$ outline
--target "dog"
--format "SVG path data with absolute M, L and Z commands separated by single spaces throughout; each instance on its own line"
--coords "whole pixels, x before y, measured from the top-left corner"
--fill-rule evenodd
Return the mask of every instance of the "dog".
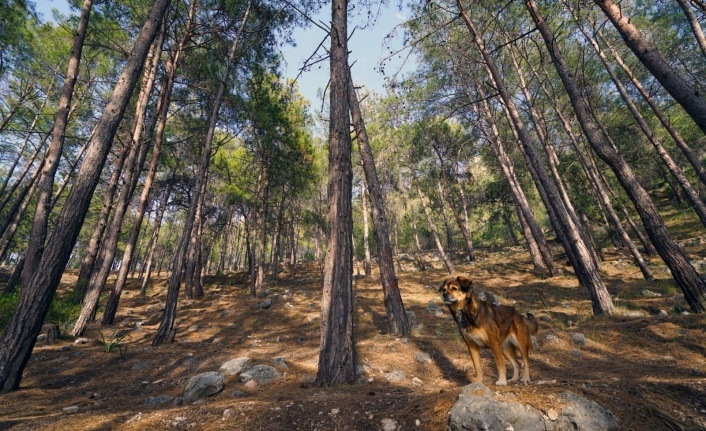
M 472 287 L 472 279 L 462 275 L 445 279 L 439 290 L 452 315 L 467 346 L 476 372 L 475 382 L 482 383 L 483 377 L 480 355 L 480 348 L 487 347 L 492 351 L 498 371 L 497 386 L 506 386 L 508 382 L 506 374 L 505 359 L 509 360 L 513 367 L 513 375 L 509 382 L 519 381 L 520 365 L 515 357 L 518 350 L 523 360 L 523 373 L 520 381 L 525 384 L 530 384 L 529 353 L 532 344 L 530 335 L 537 333 L 538 325 L 534 316 L 530 312 L 525 319 L 513 306 L 495 305 L 477 298 Z

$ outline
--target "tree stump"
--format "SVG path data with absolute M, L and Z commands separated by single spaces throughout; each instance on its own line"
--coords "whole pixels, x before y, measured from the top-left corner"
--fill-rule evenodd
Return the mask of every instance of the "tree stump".
M 49 345 L 55 344 L 57 342 L 60 335 L 59 326 L 56 324 L 49 324 L 44 326 L 46 326 L 46 344 Z

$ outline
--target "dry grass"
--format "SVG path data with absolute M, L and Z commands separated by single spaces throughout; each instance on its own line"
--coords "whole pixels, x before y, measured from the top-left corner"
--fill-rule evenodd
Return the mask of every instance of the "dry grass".
M 154 349 L 149 345 L 158 325 L 166 287 L 165 280 L 158 280 L 145 298 L 137 295 L 137 286 L 128 286 L 114 328 L 102 331 L 109 335 L 116 330 L 125 331 L 128 350 L 124 360 L 115 353 L 105 353 L 96 326 L 88 329 L 89 344 L 80 347 L 68 338 L 53 346 L 38 345 L 27 367 L 21 390 L 0 397 L 0 429 L 25 430 L 145 430 L 178 429 L 201 430 L 381 430 L 384 417 L 394 419 L 402 430 L 442 430 L 460 388 L 469 383 L 474 371 L 462 341 L 435 288 L 446 274 L 438 268 L 422 272 L 406 271 L 398 274 L 406 309 L 414 312 L 417 322 L 411 337 L 399 338 L 386 334 L 381 290 L 376 277 L 355 279 L 355 311 L 358 361 L 366 366 L 364 382 L 331 388 L 315 388 L 309 381 L 316 372 L 319 341 L 320 273 L 314 266 L 286 275 L 270 291 L 279 295 L 270 310 L 259 309 L 259 300 L 249 299 L 247 279 L 241 274 L 207 279 L 206 298 L 180 301 L 177 342 Z M 677 316 L 673 310 L 678 292 L 666 273 L 657 271 L 658 281 L 647 283 L 619 252 L 605 253 L 604 279 L 621 313 L 643 310 L 643 317 L 592 318 L 586 289 L 580 287 L 567 267 L 563 276 L 542 280 L 532 273 L 525 252 L 511 249 L 495 253 L 479 253 L 480 261 L 457 268 L 473 276 L 476 287 L 495 293 L 521 311 L 533 311 L 541 323 L 531 360 L 533 384 L 528 386 L 491 387 L 503 398 L 519 400 L 545 411 L 557 404 L 554 395 L 566 389 L 587 397 L 615 412 L 624 430 L 684 430 L 706 428 L 706 323 L 702 315 Z M 250 390 L 230 377 L 223 392 L 194 405 L 141 405 L 149 396 L 180 396 L 189 377 L 201 372 L 217 370 L 226 360 L 247 355 L 253 363 L 270 364 L 273 358 L 285 357 L 290 367 L 282 381 Z M 496 372 L 490 354 L 483 356 L 486 383 L 494 381 Z M 404 383 L 387 383 L 384 374 L 399 369 L 408 377 Z M 428 315 L 425 308 L 433 300 L 444 312 L 443 316 Z M 418 363 L 414 358 L 419 351 L 432 355 L 432 363 Z M 587 340 L 584 346 L 575 345 L 570 335 L 583 332 Z M 641 295 L 643 288 L 663 294 L 653 299 Z M 664 308 L 670 315 L 663 318 L 650 313 Z M 78 413 L 65 413 L 63 407 L 78 406 Z M 245 397 L 233 397 L 234 390 L 247 392 Z M 142 321 L 142 330 L 135 330 L 135 322 Z

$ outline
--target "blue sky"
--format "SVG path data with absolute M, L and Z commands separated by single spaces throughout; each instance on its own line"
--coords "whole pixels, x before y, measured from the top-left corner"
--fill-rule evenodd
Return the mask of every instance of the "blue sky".
M 379 17 L 373 24 L 367 24 L 367 13 L 349 17 L 349 32 L 354 31 L 349 43 L 350 61 L 353 65 L 353 78 L 357 85 L 365 85 L 368 89 L 384 94 L 385 75 L 379 71 L 380 62 L 390 54 L 390 47 L 394 52 L 402 46 L 403 32 L 400 28 L 396 32 L 396 36 L 386 41 L 386 36 L 395 30 L 396 26 L 406 21 L 406 11 L 399 11 L 396 4 L 384 6 L 371 12 Z M 311 56 L 325 35 L 323 30 L 312 25 L 304 29 L 300 28 L 294 31 L 293 36 L 296 46 L 287 46 L 281 49 L 285 62 L 284 77 L 295 78 L 304 62 Z M 314 109 L 321 109 L 321 99 L 317 97 L 317 92 L 324 89 L 328 81 L 329 67 L 328 62 L 323 62 L 316 65 L 309 71 L 304 72 L 297 80 L 301 93 L 310 100 Z M 64 14 L 71 13 L 65 0 L 35 0 L 36 11 L 46 20 L 52 17 L 51 10 L 55 8 Z M 388 61 L 384 68 L 388 77 L 403 67 L 403 71 L 412 69 L 415 65 L 414 57 L 405 61 L 406 51 Z M 330 7 L 325 7 L 314 19 L 328 24 L 330 20 Z M 326 41 L 326 48 L 330 44 Z

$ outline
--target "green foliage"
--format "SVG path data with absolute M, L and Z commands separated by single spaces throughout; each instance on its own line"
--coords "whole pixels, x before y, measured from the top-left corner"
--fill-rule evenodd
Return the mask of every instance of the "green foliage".
M 128 345 L 122 342 L 127 334 L 122 334 L 118 331 L 113 332 L 109 339 L 105 336 L 103 332 L 99 330 L 99 332 L 102 344 L 106 353 L 110 353 L 117 349 L 120 358 L 124 359 L 128 349 Z
M 12 316 L 18 304 L 19 300 L 19 291 L 15 289 L 15 292 L 8 294 L 0 294 L 0 330 L 4 330 Z

